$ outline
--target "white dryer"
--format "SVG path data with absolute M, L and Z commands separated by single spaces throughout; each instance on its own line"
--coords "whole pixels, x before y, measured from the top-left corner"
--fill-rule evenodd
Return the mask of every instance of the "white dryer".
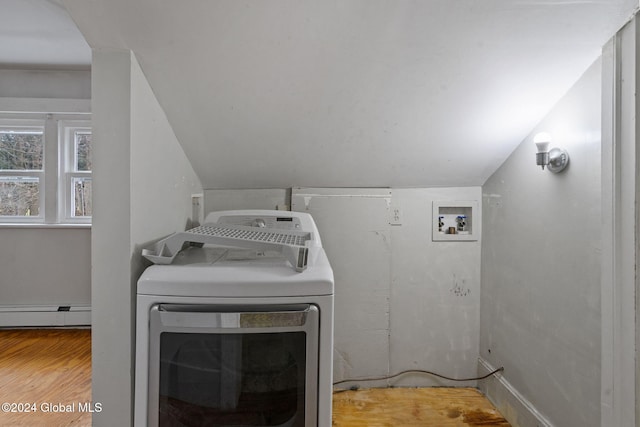
M 334 286 L 333 273 L 322 246 L 316 225 L 310 215 L 298 212 L 245 210 L 215 212 L 208 215 L 203 226 L 170 237 L 143 254 L 157 264 L 148 267 L 138 281 L 137 296 L 135 394 L 135 426 L 140 426 L 323 427 L 331 425 L 332 364 Z M 195 242 L 197 246 L 182 247 Z

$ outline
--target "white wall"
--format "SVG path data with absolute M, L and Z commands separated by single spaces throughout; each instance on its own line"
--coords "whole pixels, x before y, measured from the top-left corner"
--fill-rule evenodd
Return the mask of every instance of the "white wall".
M 292 190 L 292 210 L 310 213 L 317 224 L 323 245 L 333 269 L 335 281 L 334 326 L 334 381 L 350 378 L 387 375 L 389 371 L 389 336 L 390 332 L 389 313 L 391 286 L 391 228 L 389 223 L 390 189 L 335 189 L 304 188 Z
M 205 190 L 205 214 L 212 210 L 241 209 L 271 209 L 290 201 L 292 210 L 311 213 L 318 226 L 323 244 L 333 268 L 336 282 L 335 308 L 334 382 L 347 378 L 383 376 L 409 369 L 424 369 L 459 378 L 475 377 L 479 349 L 480 241 L 456 242 L 432 242 L 432 202 L 437 201 L 481 201 L 480 187 L 415 189 L 295 188 L 291 191 L 283 189 L 247 190 Z M 360 383 L 362 387 L 383 386 L 390 384 L 401 386 L 467 385 L 474 386 L 476 382 L 458 383 L 421 375 L 406 375 L 395 380 Z M 400 221 L 391 221 L 390 215 L 394 209 L 400 209 Z M 481 226 L 481 210 L 476 217 L 479 233 Z
M 600 305 L 601 225 L 601 168 L 600 164 L 601 64 L 598 60 L 483 186 L 483 221 L 480 353 L 482 359 L 495 367 L 504 366 L 504 379 L 546 419 L 558 426 L 600 426 L 601 311 Z M 539 131 L 549 131 L 555 139 L 552 145 L 567 149 L 571 158 L 570 165 L 563 173 L 555 175 L 535 165 L 535 147 L 531 138 Z M 514 424 L 535 426 L 492 386 L 484 389 Z
M 87 228 L 18 228 L 10 227 L 0 228 L 0 286 L 0 300 L 2 305 L 20 305 L 31 306 L 54 305 L 90 305 L 90 240 L 91 230 Z
M 36 70 L 0 69 L 0 97 L 13 98 L 56 98 L 79 99 L 91 99 L 91 72 L 88 70 Z
M 96 50 L 93 56 L 93 130 L 95 144 L 94 161 L 94 204 L 92 250 L 92 302 L 93 314 L 92 369 L 93 400 L 102 403 L 104 410 L 93 415 L 93 426 L 131 425 L 133 414 L 133 392 L 135 293 L 136 282 L 145 265 L 140 256 L 141 248 L 153 240 L 182 229 L 190 222 L 191 206 L 191 194 L 202 193 L 202 187 L 134 57 L 129 51 Z
M 602 263 L 602 346 L 601 425 L 636 425 L 640 419 L 640 377 L 638 369 L 639 333 L 637 310 L 639 300 L 637 267 L 638 253 L 637 237 L 639 225 L 638 204 L 638 112 L 640 108 L 637 92 L 640 82 L 638 67 L 639 26 L 636 17 L 618 32 L 603 48 L 602 178 L 602 234 L 603 238 Z
M 410 369 L 431 370 L 451 377 L 466 378 L 475 376 L 478 351 L 480 283 L 480 241 L 432 242 L 432 203 L 439 200 L 480 201 L 480 187 L 464 188 L 398 189 L 294 189 L 292 195 L 292 209 L 311 213 L 318 225 L 325 249 L 334 270 L 335 280 L 335 325 L 334 380 L 387 375 Z M 361 383 L 362 387 L 383 386 L 389 383 L 404 386 L 461 385 L 428 376 L 407 375 L 397 380 Z M 395 209 L 400 209 L 400 220 L 392 220 L 390 214 Z
M 290 189 L 239 189 L 235 190 L 223 189 L 208 189 L 204 191 L 204 214 L 214 211 L 244 209 L 262 209 L 271 210 L 280 208 L 285 210 L 290 204 Z
M 458 187 L 454 188 L 409 189 L 393 189 L 392 206 L 400 209 L 401 225 L 392 227 L 391 241 L 392 275 L 390 309 L 390 369 L 392 373 L 407 369 L 425 369 L 456 378 L 475 378 L 479 341 L 480 277 L 482 207 L 480 187 Z M 432 205 L 433 201 L 477 201 L 473 232 L 479 240 L 469 241 L 432 241 L 432 222 L 438 219 L 432 217 Z M 447 385 L 456 386 L 475 386 L 475 382 L 463 383 L 446 381 L 424 376 L 406 376 L 396 385 L 413 386 Z
M 0 308 L 10 310 L 15 306 L 24 306 L 25 313 L 35 306 L 57 306 L 62 305 L 89 306 L 91 298 L 90 264 L 91 228 L 64 228 L 3 225 L 0 230 Z M 32 70 L 0 69 L 0 111 L 23 113 L 88 113 L 88 103 L 91 96 L 91 71 L 61 70 Z M 0 325 L 21 325 L 8 318 L 14 315 L 0 317 Z M 41 324 L 44 318 L 38 317 L 37 324 Z

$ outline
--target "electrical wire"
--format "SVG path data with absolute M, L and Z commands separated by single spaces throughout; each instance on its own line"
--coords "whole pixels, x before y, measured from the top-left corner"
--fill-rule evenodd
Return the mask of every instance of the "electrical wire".
M 339 381 L 333 383 L 333 386 L 349 382 L 361 382 L 387 380 L 391 379 L 407 374 L 412 373 L 425 374 L 452 381 L 464 382 L 469 381 L 482 380 L 494 375 L 500 372 L 504 371 L 504 367 L 500 367 L 489 373 L 483 376 L 470 378 L 453 378 L 430 371 L 424 370 L 414 370 L 416 369 L 405 370 L 395 374 L 387 376 L 375 377 L 371 377 L 352 379 L 346 379 Z

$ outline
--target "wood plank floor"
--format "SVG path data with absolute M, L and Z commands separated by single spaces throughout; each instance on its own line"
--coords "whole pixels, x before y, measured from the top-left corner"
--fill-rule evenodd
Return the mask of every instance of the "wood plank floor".
M 16 413 L 0 409 L 0 426 L 63 426 L 86 427 L 91 426 L 91 413 L 84 411 L 81 405 L 91 403 L 91 330 L 28 329 L 24 330 L 0 330 L 0 403 L 13 403 Z M 396 388 L 338 392 L 334 393 L 333 415 L 333 427 L 339 427 L 488 426 L 510 426 L 481 393 L 471 388 L 424 388 L 418 389 Z
M 393 427 L 436 426 L 440 427 L 463 426 L 495 426 L 506 427 L 510 425 L 485 397 L 477 389 L 471 388 L 389 388 L 339 392 L 333 394 L 333 427 Z
M 91 330 L 47 330 L 0 330 L 0 403 L 3 407 L 0 411 L 0 426 L 91 426 L 91 412 L 82 412 L 80 405 L 91 401 Z M 8 412 L 5 403 L 14 404 Z

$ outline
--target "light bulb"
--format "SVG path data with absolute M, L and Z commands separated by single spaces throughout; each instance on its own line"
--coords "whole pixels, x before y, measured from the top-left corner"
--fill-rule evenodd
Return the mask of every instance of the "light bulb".
M 534 136 L 533 140 L 537 148 L 536 160 L 536 164 L 540 166 L 544 169 L 549 163 L 549 147 L 551 140 L 551 135 L 546 132 L 541 132 Z
M 551 136 L 549 133 L 545 132 L 541 132 L 541 133 L 536 134 L 533 139 L 538 151 L 538 153 L 542 153 L 550 151 L 548 150 L 551 140 Z
M 548 142 L 538 142 L 534 144 L 536 144 L 538 154 L 539 153 L 545 153 L 549 151 L 549 147 L 550 143 Z

